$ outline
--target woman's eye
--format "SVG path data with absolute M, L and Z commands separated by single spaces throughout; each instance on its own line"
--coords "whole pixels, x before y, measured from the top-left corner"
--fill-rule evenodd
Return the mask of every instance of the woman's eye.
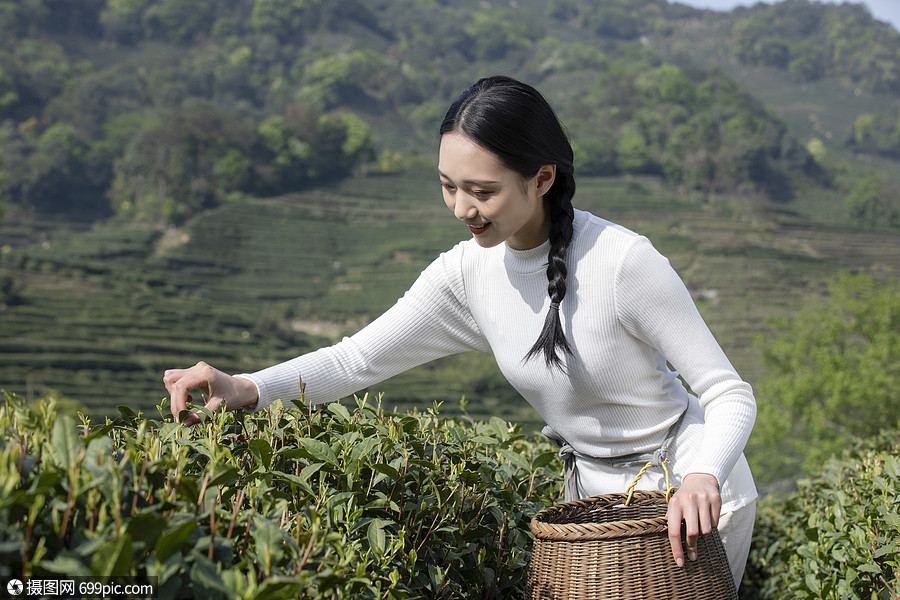
M 491 196 L 491 192 L 490 191 L 478 190 L 472 190 L 472 194 L 475 198 L 482 199 L 486 199 Z
M 449 192 L 454 192 L 456 188 L 452 185 L 447 183 L 442 182 L 441 185 L 443 189 Z

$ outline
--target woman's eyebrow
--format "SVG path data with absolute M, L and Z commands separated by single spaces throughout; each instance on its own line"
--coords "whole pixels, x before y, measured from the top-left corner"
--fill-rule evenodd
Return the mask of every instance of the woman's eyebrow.
M 468 185 L 489 185 L 498 184 L 498 181 L 488 180 L 466 180 L 461 183 Z M 453 180 L 439 169 L 438 170 L 439 176 L 451 181 Z

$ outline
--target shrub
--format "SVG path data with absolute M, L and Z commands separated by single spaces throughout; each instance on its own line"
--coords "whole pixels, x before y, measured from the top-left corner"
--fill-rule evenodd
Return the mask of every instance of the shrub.
M 828 461 L 818 475 L 800 482 L 797 492 L 776 499 L 766 498 L 760 504 L 745 582 L 746 593 L 741 598 L 848 599 L 883 600 L 900 598 L 900 451 L 900 429 L 863 441 L 839 459 Z
M 160 597 L 247 598 L 512 598 L 521 596 L 527 572 L 530 518 L 556 499 L 561 473 L 555 448 L 548 442 L 528 440 L 517 428 L 497 418 L 478 423 L 440 419 L 436 407 L 422 414 L 389 414 L 363 397 L 354 411 L 338 403 L 314 410 L 297 401 L 298 410 L 270 409 L 269 414 L 218 413 L 191 429 L 173 423 L 164 402 L 157 421 L 120 406 L 121 418 L 98 424 L 57 413 L 52 400 L 35 407 L 7 392 L 0 413 L 0 577 L 41 575 L 158 577 Z

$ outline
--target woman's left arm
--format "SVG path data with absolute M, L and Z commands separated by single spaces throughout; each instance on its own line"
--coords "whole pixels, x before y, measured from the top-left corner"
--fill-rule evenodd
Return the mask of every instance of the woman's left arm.
M 625 326 L 630 332 L 661 352 L 697 394 L 705 415 L 703 438 L 694 462 L 686 467 L 682 485 L 669 504 L 669 530 L 674 557 L 683 564 L 680 536 L 682 519 L 687 527 L 688 559 L 695 555 L 697 535 L 709 533 L 717 524 L 721 508 L 720 487 L 742 454 L 756 418 L 756 405 L 751 386 L 741 379 L 699 313 L 686 287 L 668 261 L 644 238 L 638 238 L 632 245 L 617 274 L 617 303 Z

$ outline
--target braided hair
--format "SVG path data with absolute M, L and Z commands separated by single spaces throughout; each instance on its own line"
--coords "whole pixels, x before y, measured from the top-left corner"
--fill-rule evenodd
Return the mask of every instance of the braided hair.
M 555 181 L 543 198 L 550 221 L 547 273 L 550 308 L 539 336 L 524 358 L 525 361 L 542 354 L 548 367 L 564 368 L 559 352 L 571 355 L 572 351 L 565 336 L 560 315 L 560 306 L 567 292 L 567 251 L 573 235 L 574 212 L 571 200 L 575 192 L 573 153 L 568 137 L 551 106 L 539 92 L 530 86 L 505 76 L 495 76 L 482 79 L 466 90 L 452 103 L 440 127 L 441 135 L 459 131 L 480 146 L 496 155 L 504 165 L 527 179 L 534 177 L 543 165 L 556 165 Z

